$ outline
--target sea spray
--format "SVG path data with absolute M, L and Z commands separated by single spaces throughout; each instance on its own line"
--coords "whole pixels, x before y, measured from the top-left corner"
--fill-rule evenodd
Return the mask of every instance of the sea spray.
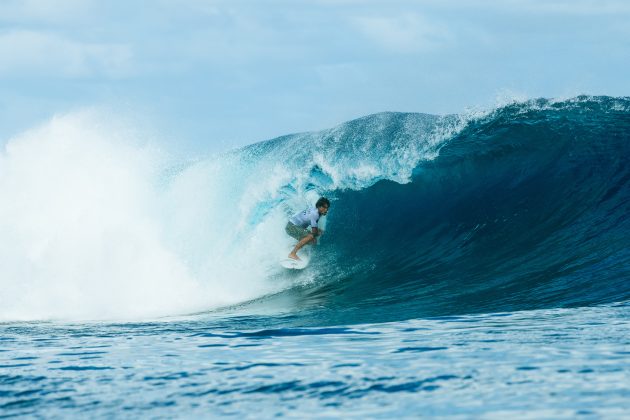
M 200 251 L 216 256 L 202 267 L 191 265 L 185 251 L 171 238 L 187 234 L 176 223 L 190 211 L 190 202 L 203 195 L 203 191 L 188 190 L 191 196 L 177 204 L 177 218 L 167 212 L 173 205 L 168 201 L 179 194 L 158 182 L 167 162 L 158 152 L 119 126 L 107 123 L 103 116 L 93 112 L 80 112 L 56 117 L 49 122 L 9 140 L 0 159 L 0 276 L 3 291 L 0 295 L 0 319 L 134 319 L 197 311 L 251 298 L 265 292 L 264 282 L 257 278 L 255 285 L 230 261 L 216 262 L 224 257 L 218 252 L 229 239 L 230 222 L 225 226 L 228 232 L 205 231 L 207 248 Z M 216 196 L 216 202 L 203 202 L 204 216 L 190 218 L 201 225 L 222 212 L 230 212 L 229 202 Z M 248 250 L 246 241 L 241 252 L 247 258 Z M 215 226 L 223 226 L 218 219 Z

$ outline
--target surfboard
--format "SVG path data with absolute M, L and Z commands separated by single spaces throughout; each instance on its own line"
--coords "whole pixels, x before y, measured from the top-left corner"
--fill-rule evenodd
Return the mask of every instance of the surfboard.
M 281 260 L 280 263 L 281 266 L 288 269 L 301 270 L 307 267 L 310 261 L 310 250 L 299 251 L 300 260 L 296 260 L 286 257 Z M 285 255 L 289 253 L 292 248 L 285 254 Z
M 301 256 L 302 260 L 296 260 L 289 258 L 284 259 L 280 261 L 280 265 L 285 268 L 290 269 L 300 270 L 304 269 L 308 265 L 308 261 L 306 261 Z

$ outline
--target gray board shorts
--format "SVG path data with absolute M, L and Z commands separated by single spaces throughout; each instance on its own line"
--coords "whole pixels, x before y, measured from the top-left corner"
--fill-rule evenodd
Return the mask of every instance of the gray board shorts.
M 298 241 L 302 239 L 308 235 L 313 233 L 307 229 L 299 227 L 290 222 L 288 222 L 285 228 L 286 233 L 290 236 L 298 240 Z

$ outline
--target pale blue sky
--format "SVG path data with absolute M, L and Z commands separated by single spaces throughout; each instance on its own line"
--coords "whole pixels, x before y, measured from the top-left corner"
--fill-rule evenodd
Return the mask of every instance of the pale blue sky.
M 190 152 L 217 151 L 294 132 L 322 129 L 353 118 L 381 111 L 405 111 L 435 113 L 459 113 L 468 107 L 487 107 L 506 98 L 565 97 L 582 94 L 630 96 L 630 1 L 544 0 L 416 0 L 364 1 L 342 0 L 261 0 L 257 1 L 219 0 L 101 0 L 0 0 L 0 142 L 54 115 L 88 107 L 105 107 L 152 129 L 176 147 Z

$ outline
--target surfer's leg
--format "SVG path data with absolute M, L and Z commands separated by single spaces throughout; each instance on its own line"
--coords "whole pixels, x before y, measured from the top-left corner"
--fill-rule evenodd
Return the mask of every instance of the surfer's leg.
M 294 248 L 288 256 L 289 258 L 297 260 L 301 260 L 300 259 L 297 255 L 297 253 L 302 247 L 308 243 L 313 241 L 314 237 L 312 234 L 308 234 L 298 242 Z

